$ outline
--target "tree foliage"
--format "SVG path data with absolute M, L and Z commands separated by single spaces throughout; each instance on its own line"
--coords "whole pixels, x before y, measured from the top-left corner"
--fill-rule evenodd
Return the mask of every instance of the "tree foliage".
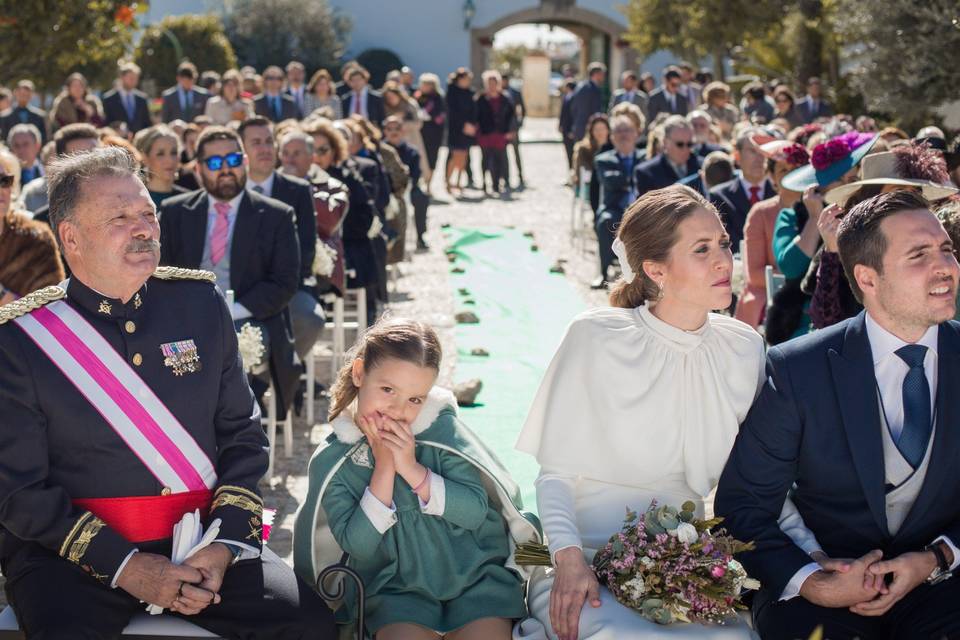
M 960 84 L 960 65 L 956 54 L 960 49 L 960 7 L 955 0 L 842 0 L 837 24 L 844 41 L 854 44 L 845 49 L 845 61 L 851 64 L 850 83 L 863 94 L 869 108 L 893 118 L 902 126 L 915 128 L 927 122 L 932 109 L 957 98 L 957 88 Z
M 752 0 L 631 0 L 623 9 L 628 21 L 626 40 L 643 55 L 649 55 L 658 50 L 665 49 L 693 61 L 709 56 L 713 57 L 717 75 L 723 77 L 722 60 L 730 55 L 736 47 L 743 46 L 758 34 L 764 34 L 783 17 L 784 9 L 781 3 Z
M 228 36 L 235 47 L 241 64 L 251 65 L 260 70 L 269 65 L 285 66 L 291 60 L 301 61 L 310 72 L 320 68 L 333 69 L 338 67 L 345 50 L 345 42 L 351 28 L 350 18 L 331 9 L 326 0 L 234 0 L 225 19 Z
M 230 42 L 226 36 L 222 22 L 216 15 L 188 15 L 168 16 L 159 23 L 148 28 L 144 34 L 135 52 L 135 62 L 141 66 L 145 80 L 154 80 L 161 89 L 174 83 L 177 65 L 185 59 L 192 61 L 200 71 L 213 70 L 220 72 L 236 66 L 237 60 Z
M 134 3 L 129 0 L 81 0 L 66 2 L 51 0 L 32 0 L 25 2 L 5 2 L 0 5 L 0 72 L 0 83 L 11 84 L 22 78 L 32 79 L 41 92 L 57 92 L 70 72 L 82 72 L 94 86 L 105 86 L 115 76 L 118 62 L 128 51 L 137 27 L 137 14 L 146 10 L 147 2 Z
M 523 60 L 528 54 L 535 52 L 523 44 L 515 44 L 507 46 L 493 49 L 492 54 L 492 61 L 494 68 L 501 70 L 508 69 L 511 75 L 521 73 Z

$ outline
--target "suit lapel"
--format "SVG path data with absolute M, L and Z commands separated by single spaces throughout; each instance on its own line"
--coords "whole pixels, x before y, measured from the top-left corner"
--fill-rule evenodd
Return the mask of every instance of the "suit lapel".
M 936 401 L 936 428 L 927 473 L 920 491 L 898 535 L 909 534 L 915 527 L 923 525 L 926 521 L 924 517 L 928 510 L 938 505 L 937 495 L 947 479 L 955 472 L 960 444 L 957 432 L 957 421 L 960 417 L 960 397 L 953 392 L 960 377 L 960 339 L 955 328 L 949 323 L 941 324 L 938 334 L 938 367 Z
M 750 206 L 749 198 L 739 177 L 734 179 L 733 183 L 729 192 L 731 203 L 734 207 L 739 219 L 739 212 L 745 212 L 749 210 Z M 743 217 L 745 220 L 745 215 Z
M 242 276 L 255 247 L 260 221 L 260 211 L 259 202 L 254 202 L 253 197 L 245 191 L 240 203 L 231 241 L 230 260 L 230 282 L 236 291 L 242 281 Z
M 274 172 L 274 177 L 271 194 L 265 194 L 272 198 L 283 201 L 284 191 L 286 187 L 286 181 L 279 172 Z
M 884 459 L 880 429 L 880 418 L 872 353 L 866 331 L 864 311 L 848 323 L 841 354 L 831 349 L 828 355 L 842 419 L 852 458 L 870 509 L 884 536 L 888 535 L 885 500 Z
M 191 268 L 199 268 L 202 261 L 207 232 L 208 205 L 209 201 L 206 191 L 201 191 L 195 198 L 186 205 L 186 214 L 182 222 L 182 234 L 181 238 L 183 249 L 183 260 Z

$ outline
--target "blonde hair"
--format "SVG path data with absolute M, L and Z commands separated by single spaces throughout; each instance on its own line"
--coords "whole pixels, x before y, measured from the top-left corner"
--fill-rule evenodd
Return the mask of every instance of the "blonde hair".
M 178 157 L 182 150 L 182 144 L 178 135 L 168 126 L 164 124 L 158 124 L 139 131 L 134 137 L 133 143 L 137 150 L 145 157 L 149 155 L 154 144 L 161 139 L 168 139 L 174 141 L 177 155 Z
M 614 285 L 609 297 L 611 306 L 631 309 L 639 306 L 648 300 L 658 300 L 661 288 L 644 272 L 642 265 L 645 261 L 663 262 L 667 260 L 672 249 L 678 239 L 678 229 L 680 224 L 698 210 L 703 209 L 719 216 L 715 207 L 698 192 L 686 186 L 676 184 L 665 188 L 648 192 L 633 203 L 624 214 L 617 236 L 625 245 L 627 259 L 636 275 L 633 281 L 628 283 L 621 277 Z
M 369 373 L 385 360 L 391 358 L 439 371 L 442 355 L 442 349 L 437 335 L 430 325 L 415 320 L 403 318 L 383 318 L 362 335 L 349 353 L 345 363 L 339 372 L 330 393 L 331 401 L 327 420 L 332 421 L 348 408 L 358 395 L 359 389 L 353 382 L 353 367 L 356 360 L 362 361 L 365 372 Z
M 16 156 L 5 147 L 0 144 L 0 164 L 8 175 L 12 175 L 14 182 L 11 191 L 11 211 L 19 195 L 21 185 L 20 183 L 21 171 L 19 161 Z

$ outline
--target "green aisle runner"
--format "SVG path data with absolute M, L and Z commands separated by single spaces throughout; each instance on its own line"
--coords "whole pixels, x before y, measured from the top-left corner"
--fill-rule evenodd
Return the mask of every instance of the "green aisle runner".
M 587 307 L 563 275 L 549 273 L 551 263 L 543 254 L 530 251 L 534 242 L 517 230 L 496 228 L 476 229 L 451 228 L 447 230 L 447 245 L 458 257 L 451 267 L 460 267 L 466 272 L 450 274 L 458 311 L 472 311 L 481 319 L 478 324 L 459 324 L 455 331 L 458 356 L 455 378 L 458 383 L 479 377 L 484 383 L 475 407 L 461 408 L 462 419 L 496 452 L 522 488 L 525 509 L 536 511 L 533 483 L 539 467 L 531 456 L 515 451 L 514 445 L 542 376 L 572 318 Z M 490 352 L 489 358 L 470 355 L 473 348 L 482 348 Z M 461 288 L 470 292 L 463 296 Z

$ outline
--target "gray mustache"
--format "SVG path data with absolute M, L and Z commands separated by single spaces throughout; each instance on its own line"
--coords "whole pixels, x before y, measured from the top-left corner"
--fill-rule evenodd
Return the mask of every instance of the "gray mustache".
M 129 243 L 125 249 L 125 253 L 147 253 L 145 252 L 158 253 L 160 250 L 160 242 L 156 240 L 151 239 L 149 240 L 134 240 Z

